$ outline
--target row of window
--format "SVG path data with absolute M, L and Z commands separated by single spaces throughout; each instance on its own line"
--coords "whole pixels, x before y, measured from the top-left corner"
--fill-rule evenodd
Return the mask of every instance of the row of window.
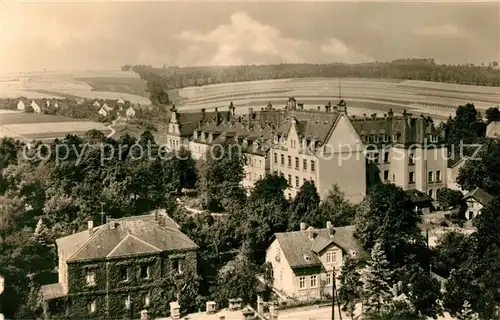
M 311 289 L 318 288 L 319 286 L 319 276 L 317 275 L 313 275 L 309 276 L 303 276 L 299 277 L 299 290 L 307 289 Z M 331 273 L 327 273 L 326 276 L 325 286 L 332 286 L 333 282 L 333 274 Z
M 372 161 L 370 162 L 378 163 L 379 161 L 379 153 L 377 152 L 371 152 L 367 154 L 367 161 Z M 388 152 L 384 152 L 383 162 L 385 163 L 389 163 L 389 152 L 387 151 Z
M 143 304 L 143 307 L 149 307 L 150 303 L 150 294 L 148 291 L 147 293 L 143 293 L 141 300 Z M 95 300 L 88 304 L 89 313 L 92 314 L 96 312 L 97 308 L 97 301 Z M 131 298 L 130 293 L 124 300 L 124 308 L 126 309 L 130 309 L 131 307 Z
M 300 170 L 300 162 L 299 157 L 295 157 L 294 167 L 296 170 Z M 302 169 L 306 171 L 308 170 L 308 163 L 307 159 L 303 159 L 302 162 Z M 311 172 L 315 172 L 315 162 L 314 160 L 310 160 L 310 170 Z M 287 158 L 287 166 L 292 169 L 292 157 L 289 155 Z M 280 164 L 281 166 L 285 166 L 285 157 L 282 153 L 281 156 L 281 160 Z M 278 165 L 278 154 L 274 152 L 274 164 Z
M 295 188 L 300 188 L 300 179 L 297 175 L 295 178 Z M 293 186 L 292 181 L 292 175 L 289 174 L 287 178 L 289 186 Z M 308 180 L 305 178 L 303 178 L 302 185 L 305 184 Z M 312 177 L 310 177 L 309 181 L 314 184 L 314 181 Z
M 261 174 L 253 173 L 253 180 L 252 178 L 252 174 L 251 172 L 247 172 L 246 175 L 246 179 L 250 181 L 258 181 L 258 180 L 263 178 L 263 175 Z
M 378 143 L 382 142 L 386 143 L 389 142 L 389 136 L 385 134 L 380 135 L 372 134 L 370 135 L 360 135 L 360 138 L 363 143 Z M 429 138 L 430 142 L 434 143 L 438 142 L 439 138 L 437 135 L 430 135 Z M 400 138 L 401 138 L 401 134 L 397 133 L 399 134 L 394 134 L 392 137 L 392 142 L 399 142 Z
M 438 169 L 435 173 L 435 177 L 434 175 L 433 171 L 429 171 L 428 174 L 428 181 L 429 183 L 436 182 L 441 182 L 441 171 L 439 170 Z M 435 178 L 435 182 L 434 179 L 434 177 Z
M 88 269 L 86 273 L 86 281 L 88 286 L 92 286 L 96 285 L 96 276 L 95 278 L 96 270 L 94 269 Z M 140 279 L 149 279 L 151 274 L 150 271 L 150 266 L 146 264 L 140 265 L 139 274 Z M 125 282 L 129 280 L 129 266 L 120 266 L 119 271 L 119 281 Z M 182 264 L 179 259 L 171 260 L 172 264 L 172 270 L 182 275 Z

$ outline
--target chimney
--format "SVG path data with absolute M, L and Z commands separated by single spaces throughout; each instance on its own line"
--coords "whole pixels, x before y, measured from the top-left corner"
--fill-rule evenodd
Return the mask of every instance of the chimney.
M 157 223 L 159 227 L 165 227 L 165 217 L 161 212 L 160 214 L 159 212 L 158 217 Z
M 88 222 L 88 229 L 89 235 L 92 235 L 94 230 L 93 229 L 93 222 L 94 221 L 90 220 Z
M 393 112 L 391 108 L 388 113 L 388 118 L 391 118 L 389 119 L 393 118 Z
M 333 236 L 334 232 L 334 231 L 331 221 L 327 221 L 326 227 L 328 232 L 329 236 Z
M 306 228 L 306 223 L 302 222 L 300 224 L 300 231 L 304 231 Z
M 219 125 L 220 123 L 219 115 L 218 110 L 218 108 L 215 108 L 215 119 L 216 125 Z
M 311 241 L 314 240 L 315 236 L 316 236 L 315 231 L 313 227 L 309 227 L 308 230 L 308 236 Z

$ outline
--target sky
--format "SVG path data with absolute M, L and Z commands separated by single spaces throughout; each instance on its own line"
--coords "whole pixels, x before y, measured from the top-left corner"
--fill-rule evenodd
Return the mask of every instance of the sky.
M 0 1 L 0 72 L 51 70 L 119 69 L 122 64 L 149 64 L 155 66 L 222 65 L 308 62 L 315 63 L 386 61 L 401 58 L 434 58 L 441 63 L 479 63 L 500 60 L 500 2 L 479 3 L 379 2 L 272 2 L 148 2 L 144 3 L 118 2 L 18 2 Z

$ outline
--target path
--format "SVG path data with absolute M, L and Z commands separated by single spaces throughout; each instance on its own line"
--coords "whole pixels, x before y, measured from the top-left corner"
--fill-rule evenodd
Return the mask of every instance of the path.
M 115 124 L 116 126 L 117 121 L 121 120 L 121 118 L 119 115 L 118 118 L 114 120 L 113 120 L 111 124 L 106 127 L 111 130 L 111 133 L 107 135 L 107 138 L 111 138 L 116 132 L 116 131 L 113 127 Z

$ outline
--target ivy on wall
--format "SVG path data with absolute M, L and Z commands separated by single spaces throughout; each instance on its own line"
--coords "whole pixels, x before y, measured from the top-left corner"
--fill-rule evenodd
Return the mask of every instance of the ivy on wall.
M 110 260 L 79 262 L 68 263 L 68 286 L 69 292 L 67 296 L 50 302 L 51 306 L 46 313 L 46 317 L 52 319 L 56 318 L 61 319 L 77 318 L 94 319 L 122 319 L 139 318 L 141 310 L 148 309 L 148 315 L 155 317 L 169 315 L 170 302 L 176 301 L 178 297 L 182 309 L 196 310 L 199 287 L 199 280 L 196 269 L 197 261 L 196 252 L 178 252 L 136 256 Z M 86 276 L 88 270 L 94 271 L 96 285 L 88 286 Z M 173 260 L 182 259 L 182 273 L 178 273 L 174 268 Z M 141 266 L 149 266 L 149 277 L 145 278 L 141 277 Z M 95 312 L 90 313 L 90 306 L 93 301 L 96 305 Z M 130 296 L 130 308 L 126 308 L 125 302 Z M 145 296 L 149 296 L 149 306 L 145 305 Z M 123 272 L 126 268 L 127 277 L 124 281 Z

